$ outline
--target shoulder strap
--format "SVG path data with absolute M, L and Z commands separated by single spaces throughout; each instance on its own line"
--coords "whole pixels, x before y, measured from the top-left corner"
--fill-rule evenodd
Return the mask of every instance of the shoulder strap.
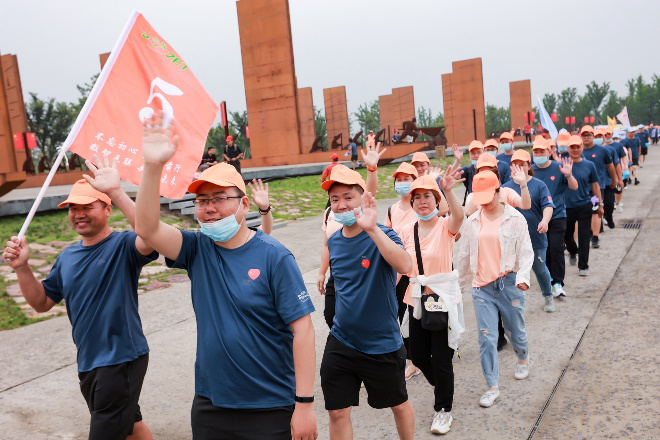
M 464 183 L 465 189 L 464 198 L 462 206 L 465 206 L 468 193 L 468 188 L 472 179 L 472 175 L 470 167 L 468 167 L 467 171 L 466 180 L 462 183 Z
M 416 255 L 417 261 L 418 271 L 419 275 L 424 275 L 424 271 L 422 258 L 421 253 L 421 248 L 419 238 L 419 234 L 418 230 L 419 226 L 419 222 L 416 222 L 414 226 L 414 238 Z
M 388 218 L 390 221 L 390 223 L 392 219 L 391 218 L 391 207 L 392 206 L 388 207 L 387 214 Z
M 326 210 L 325 214 L 325 218 L 324 222 L 327 226 L 327 224 L 329 217 L 331 209 L 329 206 Z

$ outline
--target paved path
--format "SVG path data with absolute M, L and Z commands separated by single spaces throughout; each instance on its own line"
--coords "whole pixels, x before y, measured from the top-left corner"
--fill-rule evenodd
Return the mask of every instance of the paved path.
M 485 386 L 479 362 L 476 324 L 469 294 L 464 295 L 467 329 L 459 358 L 455 359 L 456 388 L 451 439 L 545 439 L 659 438 L 660 432 L 659 382 L 657 373 L 659 333 L 657 329 L 657 251 L 660 239 L 655 232 L 660 225 L 657 192 L 660 186 L 660 153 L 656 153 L 641 172 L 642 185 L 625 190 L 625 213 L 615 215 L 615 219 L 638 218 L 645 221 L 641 231 L 622 229 L 609 230 L 601 237 L 602 248 L 591 252 L 591 277 L 578 279 L 576 267 L 567 266 L 567 299 L 558 303 L 556 314 L 542 312 L 542 299 L 535 280 L 528 294 L 526 315 L 532 371 L 527 381 L 513 380 L 515 357 L 510 347 L 500 354 L 502 400 L 486 411 L 477 405 Z M 77 384 L 74 346 L 71 340 L 70 324 L 66 318 L 57 318 L 0 334 L 0 439 L 86 439 L 88 413 Z M 151 349 L 150 364 L 141 399 L 143 414 L 157 439 L 190 439 L 190 405 L 194 394 L 195 321 L 189 297 L 189 282 L 140 296 L 141 314 Z M 272 234 L 292 250 L 297 259 L 310 292 L 314 292 L 322 236 L 319 217 L 292 223 Z M 362 405 L 352 411 L 356 439 L 397 439 L 390 411 L 369 409 L 363 389 L 361 396 Z M 417 439 L 435 438 L 428 431 L 432 417 L 432 390 L 420 375 L 407 384 L 417 417 Z M 322 316 L 323 298 L 316 294 L 312 296 L 318 312 L 312 315 L 316 330 L 317 367 L 319 365 L 328 330 Z M 321 439 L 328 439 L 327 421 L 318 376 L 316 383 L 316 407 Z M 380 202 L 382 218 L 388 203 Z

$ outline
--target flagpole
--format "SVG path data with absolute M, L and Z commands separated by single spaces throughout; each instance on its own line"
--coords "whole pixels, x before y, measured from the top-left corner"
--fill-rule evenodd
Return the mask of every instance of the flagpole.
M 31 222 L 50 184 L 66 153 L 73 142 L 76 138 L 82 126 L 102 89 L 117 58 L 127 38 L 132 27 L 140 14 L 136 9 L 131 14 L 113 48 L 111 54 L 101 72 L 76 120 L 66 139 L 60 148 L 59 153 L 24 222 L 20 230 L 18 237 L 20 241 L 24 237 Z

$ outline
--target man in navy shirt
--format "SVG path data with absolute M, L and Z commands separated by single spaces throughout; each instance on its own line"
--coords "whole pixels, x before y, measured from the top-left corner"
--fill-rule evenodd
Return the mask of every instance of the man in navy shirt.
M 637 185 L 640 183 L 637 176 L 637 171 L 639 164 L 639 157 L 641 150 L 641 144 L 639 138 L 634 135 L 636 130 L 631 127 L 627 129 L 627 138 L 622 141 L 623 145 L 627 148 L 631 155 L 632 162 L 632 166 L 630 166 L 630 171 L 635 180 L 633 184 Z
M 514 140 L 513 135 L 509 132 L 503 132 L 499 138 L 500 146 L 504 152 L 499 154 L 496 157 L 499 161 L 504 163 L 508 166 L 510 166 L 512 156 L 514 152 Z
M 377 409 L 392 408 L 400 439 L 412 439 L 414 435 L 414 412 L 408 398 L 405 382 L 406 349 L 403 345 L 398 320 L 398 303 L 396 295 L 396 283 L 397 273 L 407 274 L 412 268 L 411 258 L 403 248 L 401 241 L 393 230 L 377 223 L 377 210 L 374 197 L 369 193 L 365 193 L 366 185 L 360 174 L 340 164 L 332 170 L 330 179 L 321 185 L 329 193 L 334 220 L 344 226 L 328 238 L 328 247 L 336 292 L 336 312 L 324 352 L 320 373 L 326 408 L 329 412 L 331 438 L 352 438 L 351 408 L 359 404 L 360 384 L 364 383 L 370 406 Z
M 569 263 L 573 265 L 578 264 L 579 276 L 588 276 L 589 243 L 593 204 L 591 200 L 593 193 L 596 198 L 597 212 L 602 215 L 603 211 L 597 172 L 594 164 L 583 157 L 583 151 L 582 140 L 580 136 L 571 136 L 569 140 L 569 154 L 573 162 L 572 173 L 578 184 L 577 190 L 570 190 L 565 193 L 565 201 L 567 217 L 567 226 L 564 239 L 569 256 Z M 576 221 L 578 225 L 578 244 L 575 243 L 574 235 Z
M 595 165 L 599 180 L 600 194 L 598 194 L 599 198 L 614 207 L 614 194 L 612 190 L 615 188 L 617 179 L 613 163 L 609 151 L 600 145 L 595 144 L 595 130 L 589 125 L 585 125 L 580 131 L 583 147 L 583 153 L 586 160 L 590 161 Z M 599 235 L 602 224 L 602 219 L 604 212 L 599 214 L 595 211 L 592 217 L 592 237 L 591 239 L 592 247 L 596 248 L 600 248 Z M 611 189 L 607 190 L 608 186 Z M 602 138 L 600 142 L 602 145 Z
M 578 189 L 578 182 L 572 175 L 572 162 L 570 158 L 566 158 L 559 162 L 551 160 L 550 151 L 547 144 L 538 142 L 533 145 L 533 163 L 534 176 L 545 183 L 549 191 L 555 206 L 547 231 L 548 245 L 546 256 L 546 262 L 552 278 L 552 293 L 554 297 L 567 295 L 563 288 L 565 272 L 565 264 L 563 243 L 566 227 L 565 193 L 567 189 L 574 190 Z
M 64 249 L 57 259 L 48 277 L 42 282 L 37 281 L 28 263 L 29 251 L 25 237 L 20 241 L 13 236 L 2 256 L 16 272 L 23 297 L 38 312 L 45 312 L 64 299 L 76 347 L 80 387 L 91 414 L 89 439 L 123 439 L 129 436 L 136 439 L 152 439 L 151 432 L 143 421 L 138 401 L 147 367 L 149 350 L 138 311 L 138 281 L 142 266 L 156 259 L 158 254 L 133 232 L 113 232 L 108 223 L 114 202 L 133 226 L 135 221 L 135 205 L 121 188 L 119 176 L 114 163 L 112 167 L 105 161 L 105 167 L 96 156 L 96 165 L 86 160 L 87 167 L 95 174 L 75 183 L 68 198 L 59 204 L 59 208 L 68 207 L 69 222 L 74 230 L 82 236 L 82 241 Z
M 640 140 L 639 168 L 643 168 L 643 164 L 645 160 L 645 157 L 648 153 L 648 145 L 650 141 L 649 132 L 645 130 L 644 126 L 640 125 L 637 132 L 636 137 Z
M 182 231 L 159 221 L 159 185 L 164 165 L 174 155 L 178 141 L 172 134 L 172 127 L 163 127 L 161 114 L 145 122 L 143 148 L 145 165 L 137 200 L 136 230 L 139 236 L 165 256 L 168 266 L 186 269 L 191 280 L 191 294 L 197 322 L 197 351 L 195 367 L 195 394 L 191 411 L 193 438 L 208 439 L 301 439 L 316 438 L 317 432 L 313 403 L 315 367 L 315 347 L 314 330 L 310 315 L 314 308 L 293 255 L 277 241 L 260 231 L 246 227 L 246 218 L 250 204 L 242 178 L 232 165 L 218 164 L 206 170 L 187 189 L 195 195 L 196 214 L 201 228 L 199 232 Z
M 625 155 L 622 146 L 619 151 L 612 140 L 613 130 L 610 128 L 599 128 L 595 134 L 595 143 L 601 142 L 602 146 L 607 149 L 610 154 L 615 171 L 616 179 L 615 178 L 616 186 L 613 188 L 607 186 L 603 194 L 604 202 L 604 218 L 607 222 L 607 226 L 611 229 L 615 229 L 615 224 L 613 218 L 613 214 L 616 203 L 616 195 L 622 191 L 623 185 L 622 177 L 621 154 Z
M 358 158 L 358 152 L 357 145 L 355 142 L 351 142 L 349 146 L 349 147 L 351 151 L 351 161 L 353 170 L 355 170 Z

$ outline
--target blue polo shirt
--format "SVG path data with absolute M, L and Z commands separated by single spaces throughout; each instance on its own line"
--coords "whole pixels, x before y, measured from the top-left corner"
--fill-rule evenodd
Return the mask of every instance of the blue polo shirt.
M 612 160 L 609 152 L 605 147 L 594 145 L 591 149 L 584 148 L 583 153 L 583 157 L 594 164 L 598 175 L 600 188 L 603 189 L 610 185 L 612 180 L 607 169 L 607 164 L 612 164 Z
M 604 144 L 603 147 L 607 149 L 610 155 L 613 164 L 616 165 L 620 164 L 620 159 L 616 150 L 614 146 L 610 144 Z
M 565 204 L 567 209 L 577 208 L 581 207 L 590 202 L 591 198 L 591 194 L 592 184 L 598 182 L 598 177 L 595 166 L 592 162 L 583 159 L 578 162 L 573 162 L 572 174 L 578 182 L 578 189 L 574 190 L 568 189 L 565 194 Z
M 328 238 L 328 246 L 330 257 L 330 263 L 334 277 L 336 293 L 335 315 L 330 333 L 341 342 L 350 348 L 368 354 L 381 354 L 394 352 L 401 347 L 402 341 L 398 320 L 398 303 L 396 295 L 396 284 L 397 274 L 381 254 L 373 240 L 364 231 L 352 238 L 344 237 L 342 228 Z M 401 240 L 393 229 L 377 224 L 382 231 L 399 246 L 403 247 Z
M 544 182 L 548 188 L 555 208 L 553 212 L 552 220 L 566 217 L 565 200 L 565 193 L 568 188 L 568 180 L 561 172 L 559 163 L 555 161 L 549 160 L 550 165 L 544 168 L 539 167 L 534 163 L 532 167 L 534 171 L 535 177 Z
M 166 260 L 168 267 L 187 269 L 191 284 L 191 295 L 197 323 L 197 347 L 195 367 L 195 393 L 211 400 L 215 407 L 254 409 L 295 405 L 295 377 L 293 357 L 293 333 L 288 324 L 313 312 L 314 308 L 293 255 L 275 239 L 257 229 L 255 236 L 238 249 L 228 249 L 217 246 L 211 238 L 199 232 L 181 231 L 183 243 L 176 261 Z
M 510 155 L 508 155 L 504 153 L 501 153 L 496 156 L 496 157 L 499 161 L 507 165 L 508 166 L 510 166 L 511 162 L 512 154 Z
M 553 201 L 550 192 L 544 182 L 533 176 L 532 179 L 527 183 L 532 205 L 530 209 L 526 210 L 516 208 L 526 219 L 533 249 L 538 249 L 547 248 L 548 245 L 546 232 L 542 234 L 537 231 L 539 222 L 543 219 L 543 210 L 547 207 L 554 207 Z M 514 189 L 521 196 L 521 187 L 512 180 L 506 183 L 502 186 Z
M 620 142 L 615 141 L 610 144 L 606 144 L 609 146 L 613 147 L 616 153 L 616 156 L 620 159 L 626 156 L 623 146 Z M 620 164 L 620 160 L 619 159 L 619 162 Z
M 72 336 L 77 349 L 78 372 L 86 372 L 99 367 L 114 365 L 133 360 L 150 351 L 144 335 L 138 310 L 138 281 L 142 267 L 158 257 L 156 251 L 148 256 L 141 255 L 135 246 L 136 234 L 131 232 L 113 232 L 101 242 L 91 246 L 83 246 L 82 241 L 64 249 L 57 259 L 47 278 L 42 282 L 47 296 L 57 304 L 64 298 L 68 317 L 72 325 Z
M 633 159 L 637 159 L 638 158 L 640 153 L 639 149 L 640 145 L 640 141 L 638 137 L 633 137 L 632 139 L 628 138 L 624 139 L 622 142 L 625 147 L 632 152 L 631 153 Z
M 351 152 L 352 156 L 356 156 L 358 155 L 357 144 L 352 142 L 350 145 Z

